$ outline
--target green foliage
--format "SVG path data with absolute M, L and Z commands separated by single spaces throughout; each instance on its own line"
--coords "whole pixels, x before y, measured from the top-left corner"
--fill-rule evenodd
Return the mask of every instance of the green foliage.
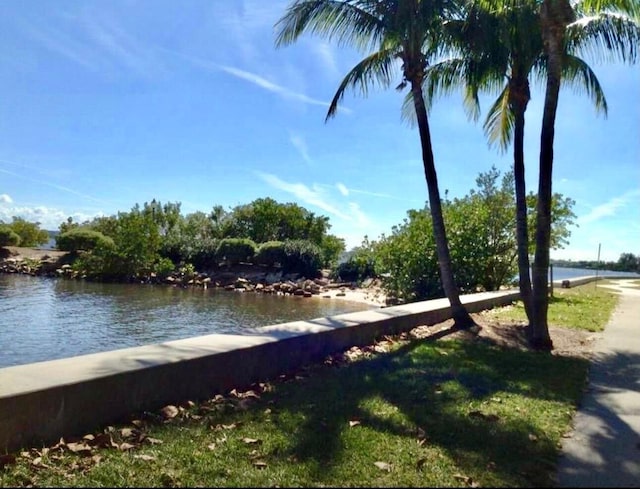
M 25 247 L 34 247 L 48 242 L 49 238 L 48 232 L 39 228 L 40 224 L 27 221 L 23 218 L 14 216 L 11 223 L 6 224 L 12 231 L 20 237 L 20 246 Z
M 249 239 L 243 238 L 225 238 L 219 242 L 216 253 L 216 258 L 219 263 L 223 261 L 229 264 L 236 264 L 242 262 L 251 262 L 255 256 L 257 248 L 255 242 Z
M 315 274 L 318 268 L 335 263 L 344 248 L 344 240 L 326 233 L 330 226 L 327 217 L 319 216 L 293 203 L 281 204 L 270 198 L 264 198 L 236 207 L 228 213 L 220 206 L 214 206 L 210 213 L 198 211 L 182 217 L 179 203 L 163 203 L 153 200 L 140 206 L 136 204 L 131 211 L 110 216 L 101 216 L 80 224 L 69 218 L 60 227 L 62 247 L 72 249 L 92 249 L 90 256 L 83 256 L 78 266 L 91 277 L 118 280 L 133 278 L 153 272 L 162 257 L 175 265 L 190 264 L 198 270 L 215 269 L 221 261 L 233 264 L 252 261 L 258 251 L 256 242 L 263 244 L 256 262 L 271 264 L 278 262 L 292 270 L 303 270 L 307 274 Z M 76 240 L 88 239 L 88 232 L 99 233 L 113 241 L 113 247 L 104 246 L 94 249 L 93 244 L 100 234 L 93 234 L 91 243 L 65 244 L 66 233 L 73 232 Z M 292 240 L 303 244 L 285 246 L 284 242 Z M 163 268 L 168 268 L 168 261 L 163 261 Z
M 388 237 L 382 236 L 376 247 L 376 261 L 379 265 L 378 269 L 383 272 L 382 277 L 382 284 L 388 296 L 400 298 L 407 302 L 423 300 L 441 297 L 443 293 L 439 278 L 439 273 L 430 214 L 426 211 L 420 211 L 410 210 L 403 223 L 392 228 L 392 234 Z
M 338 260 L 346 248 L 345 242 L 343 238 L 340 238 L 334 235 L 325 235 L 320 244 L 323 254 L 323 266 L 327 268 L 331 268 L 337 265 Z
M 293 272 L 298 273 L 309 278 L 315 277 L 322 266 L 323 260 L 323 256 L 322 249 L 316 244 L 310 241 L 304 240 L 286 240 L 284 244 L 285 259 L 282 265 L 285 272 Z
M 462 198 L 443 202 L 443 213 L 447 230 L 456 286 L 463 292 L 473 292 L 480 288 L 486 290 L 496 290 L 501 286 L 510 284 L 517 272 L 515 226 L 515 199 L 513 195 L 513 177 L 511 172 L 507 173 L 499 184 L 500 172 L 493 168 L 489 172 L 481 173 L 476 181 L 477 188 Z M 429 210 L 424 209 L 420 211 L 410 210 L 403 224 L 393 227 L 391 236 L 381 238 L 375 249 L 375 264 L 378 272 L 383 272 L 383 283 L 388 295 L 401 298 L 406 301 L 426 300 L 443 296 Z M 567 226 L 572 223 L 572 201 L 556 194 L 553 221 L 554 245 L 558 246 L 570 235 Z
M 269 241 L 259 245 L 255 258 L 255 262 L 262 265 L 273 266 L 277 263 L 281 265 L 286 262 L 286 258 L 284 242 L 280 241 Z
M 569 228 L 574 222 L 576 216 L 572 210 L 575 203 L 574 199 L 564 197 L 558 193 L 553 193 L 551 203 L 551 222 L 550 249 L 563 249 L 569 242 L 570 233 Z M 535 253 L 535 227 L 537 198 L 534 193 L 529 193 L 526 198 L 527 202 L 528 216 L 529 242 L 529 249 L 530 253 Z
M 365 235 L 362 245 L 353 249 L 349 254 L 348 258 L 337 266 L 334 272 L 335 276 L 344 281 L 359 282 L 367 278 L 373 278 L 377 276 L 375 263 L 376 257 L 375 243 L 370 242 Z
M 11 229 L 8 225 L 0 224 L 0 246 L 18 246 L 21 240 L 20 236 Z
M 225 237 L 248 238 L 257 243 L 273 241 L 295 240 L 299 239 L 308 240 L 320 245 L 329 226 L 327 217 L 319 216 L 294 203 L 281 204 L 270 198 L 259 198 L 248 204 L 235 207 L 225 219 L 222 231 Z
M 159 259 L 154 265 L 153 270 L 159 278 L 165 278 L 171 274 L 175 270 L 175 266 L 173 262 L 169 259 L 164 257 Z
M 452 261 L 455 267 L 455 277 L 458 287 L 465 292 L 475 292 L 478 287 L 487 290 L 497 290 L 500 286 L 508 284 L 517 273 L 515 223 L 515 204 L 513 191 L 514 185 L 512 171 L 506 174 L 499 185 L 500 172 L 493 166 L 490 171 L 480 174 L 476 180 L 477 190 L 473 190 L 465 197 L 444 204 L 444 212 L 447 225 Z
M 77 227 L 60 234 L 56 238 L 56 245 L 59 250 L 73 252 L 77 252 L 80 250 L 89 251 L 95 249 L 101 242 L 106 247 L 115 247 L 113 239 L 104 235 L 100 232 L 85 228 Z

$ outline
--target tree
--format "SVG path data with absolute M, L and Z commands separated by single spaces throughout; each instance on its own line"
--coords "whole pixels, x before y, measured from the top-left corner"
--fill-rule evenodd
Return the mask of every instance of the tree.
M 555 121 L 563 70 L 566 62 L 566 47 L 573 42 L 591 41 L 598 46 L 603 46 L 624 60 L 635 61 L 637 54 L 638 37 L 637 21 L 640 15 L 640 4 L 635 0 L 581 0 L 573 8 L 569 0 L 543 0 L 540 9 L 540 19 L 541 33 L 546 61 L 546 82 L 540 142 L 538 194 L 535 239 L 536 246 L 533 270 L 533 317 L 530 342 L 535 349 L 549 350 L 554 347 L 549 334 L 547 317 L 549 300 L 548 291 L 548 273 L 550 253 L 553 155 L 555 131 Z M 600 31 L 592 29 L 582 29 L 580 35 L 573 36 L 574 31 L 582 28 L 585 24 L 596 23 L 603 18 L 612 25 L 617 26 L 622 22 L 628 29 Z M 624 17 L 627 13 L 634 18 Z
M 444 217 L 450 237 L 450 248 L 457 281 L 456 286 L 466 292 L 475 292 L 479 288 L 486 290 L 498 290 L 501 286 L 510 284 L 517 272 L 515 226 L 515 201 L 513 189 L 513 172 L 508 172 L 500 180 L 500 173 L 493 167 L 490 171 L 480 174 L 476 180 L 476 188 L 463 197 L 444 201 L 443 206 Z M 381 239 L 373 248 L 374 260 L 377 272 L 383 272 L 383 282 L 389 294 L 407 301 L 430 299 L 441 296 L 442 290 L 434 278 L 438 264 L 434 251 L 434 240 L 428 209 L 407 211 L 407 217 L 401 225 L 394 226 L 392 235 Z M 552 245 L 553 249 L 562 247 L 569 234 L 568 228 L 575 216 L 572 211 L 573 200 L 556 194 L 552 211 L 553 222 Z M 536 202 L 535 195 L 530 194 L 527 199 L 529 203 L 529 214 L 533 214 Z
M 9 246 L 18 246 L 20 243 L 20 236 L 12 230 L 9 226 L 4 224 L 0 224 L 0 247 Z
M 346 89 L 359 87 L 364 95 L 374 83 L 387 88 L 391 83 L 393 70 L 397 60 L 401 61 L 401 82 L 397 88 L 402 89 L 409 85 L 415 111 L 421 144 L 423 163 L 442 286 L 450 303 L 455 326 L 461 328 L 472 326 L 474 322 L 462 304 L 455 283 L 448 244 L 432 147 L 428 116 L 422 90 L 428 62 L 444 49 L 443 25 L 458 13 L 458 3 L 448 0 L 425 1 L 415 0 L 299 0 L 293 2 L 276 26 L 278 30 L 276 45 L 292 44 L 303 32 L 312 32 L 361 48 L 371 47 L 377 50 L 368 55 L 351 70 L 342 81 L 332 101 L 326 119 L 335 115 L 339 102 L 343 97 Z
M 34 247 L 48 242 L 49 238 L 48 231 L 39 229 L 40 223 L 36 222 L 30 222 L 21 217 L 13 216 L 11 223 L 6 224 L 12 231 L 20 237 L 19 244 L 23 247 Z

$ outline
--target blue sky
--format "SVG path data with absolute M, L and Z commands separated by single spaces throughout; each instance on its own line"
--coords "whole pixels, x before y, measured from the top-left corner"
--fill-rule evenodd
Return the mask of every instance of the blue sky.
M 228 208 L 267 196 L 282 202 L 295 202 L 331 220 L 331 232 L 346 239 L 348 247 L 359 245 L 364 235 L 374 239 L 402 221 L 408 209 L 422 207 L 427 196 L 417 131 L 401 121 L 402 95 L 393 89 L 371 91 L 367 98 L 348 92 L 338 116 L 325 124 L 326 108 L 342 78 L 361 56 L 314 37 L 303 37 L 293 46 L 275 49 L 273 26 L 290 2 L 281 0 L 180 0 L 72 0 L 3 0 L 0 4 L 0 218 L 8 222 L 14 214 L 40 223 L 44 229 L 54 229 L 70 215 L 77 221 L 128 210 L 135 204 L 155 199 L 182 203 L 182 212 L 209 211 L 216 203 Z M 552 257 L 596 260 L 599 243 L 603 260 L 616 260 L 623 251 L 640 255 L 640 67 L 592 63 L 608 98 L 609 117 L 597 115 L 589 100 L 567 89 L 562 91 L 556 127 L 554 190 L 574 199 L 578 220 L 566 249 L 552 252 Z M 495 165 L 502 173 L 510 169 L 511 157 L 488 147 L 479 123 L 468 122 L 458 95 L 439 100 L 429 113 L 441 194 L 459 198 L 475 187 L 475 178 Z M 536 190 L 542 89 L 535 86 L 527 114 L 526 162 L 528 190 Z

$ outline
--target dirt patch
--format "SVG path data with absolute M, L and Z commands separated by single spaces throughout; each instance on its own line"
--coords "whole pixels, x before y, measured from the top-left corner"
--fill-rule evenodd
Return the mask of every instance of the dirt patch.
M 0 258 L 29 259 L 44 261 L 56 261 L 68 254 L 68 252 L 56 250 L 48 250 L 11 246 L 0 248 Z
M 476 341 L 488 343 L 505 348 L 513 348 L 521 350 L 530 350 L 526 336 L 524 323 L 509 321 L 499 321 L 486 312 L 470 314 L 479 327 L 479 331 L 452 331 L 453 323 L 452 319 L 430 326 L 421 326 L 414 329 L 409 334 L 412 338 L 419 339 L 431 337 L 445 339 L 461 339 L 469 341 Z M 554 347 L 551 354 L 555 355 L 589 359 L 593 352 L 593 344 L 601 337 L 601 333 L 594 333 L 575 329 L 550 326 L 549 331 Z

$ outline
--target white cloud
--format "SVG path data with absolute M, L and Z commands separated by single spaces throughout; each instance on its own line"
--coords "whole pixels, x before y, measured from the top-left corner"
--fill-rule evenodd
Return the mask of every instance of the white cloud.
M 343 184 L 339 182 L 336 185 L 336 186 L 340 193 L 344 196 L 348 196 L 349 194 L 349 189 Z
M 638 189 L 626 192 L 618 197 L 611 198 L 609 201 L 594 208 L 586 215 L 578 218 L 578 223 L 581 225 L 593 222 L 605 217 L 617 215 L 616 214 L 618 210 L 628 206 L 633 201 L 640 200 L 640 190 Z
M 306 95 L 292 90 L 267 80 L 259 75 L 243 70 L 228 66 L 221 65 L 217 68 L 235 77 L 249 82 L 263 89 L 277 94 L 286 99 L 293 99 L 308 104 L 329 107 L 330 103 L 320 100 L 312 98 Z M 340 109 L 348 114 L 351 110 L 344 107 Z
M 325 42 L 321 41 L 319 43 L 316 39 L 308 41 L 311 50 L 317 55 L 321 62 L 322 72 L 327 74 L 329 79 L 337 78 L 340 74 L 337 64 L 336 57 L 336 51 L 332 46 Z
M 294 133 L 289 131 L 290 140 L 293 145 L 298 151 L 302 157 L 309 165 L 312 161 L 309 155 L 308 148 L 306 141 L 303 136 Z
M 4 203 L 9 204 L 13 203 L 13 199 L 7 194 L 0 194 L 0 203 Z
M 357 203 L 351 202 L 350 201 L 349 206 L 350 210 L 355 219 L 358 226 L 363 228 L 367 228 L 371 225 L 371 221 L 366 214 L 362 211 Z
M 72 217 L 75 222 L 82 222 L 93 219 L 94 217 L 106 215 L 102 212 L 97 212 L 92 214 L 80 212 L 68 213 L 60 209 L 43 206 L 0 206 L 0 220 L 6 222 L 11 222 L 14 216 L 22 218 L 30 222 L 35 222 L 39 223 L 41 229 L 52 230 L 57 230 L 62 222 L 66 221 L 68 217 Z
M 319 208 L 333 215 L 346 220 L 352 220 L 352 217 L 341 211 L 332 204 L 326 201 L 323 195 L 319 192 L 317 188 L 314 190 L 301 183 L 289 183 L 284 181 L 273 175 L 260 172 L 255 172 L 260 178 L 273 187 L 291 194 L 305 203 Z

